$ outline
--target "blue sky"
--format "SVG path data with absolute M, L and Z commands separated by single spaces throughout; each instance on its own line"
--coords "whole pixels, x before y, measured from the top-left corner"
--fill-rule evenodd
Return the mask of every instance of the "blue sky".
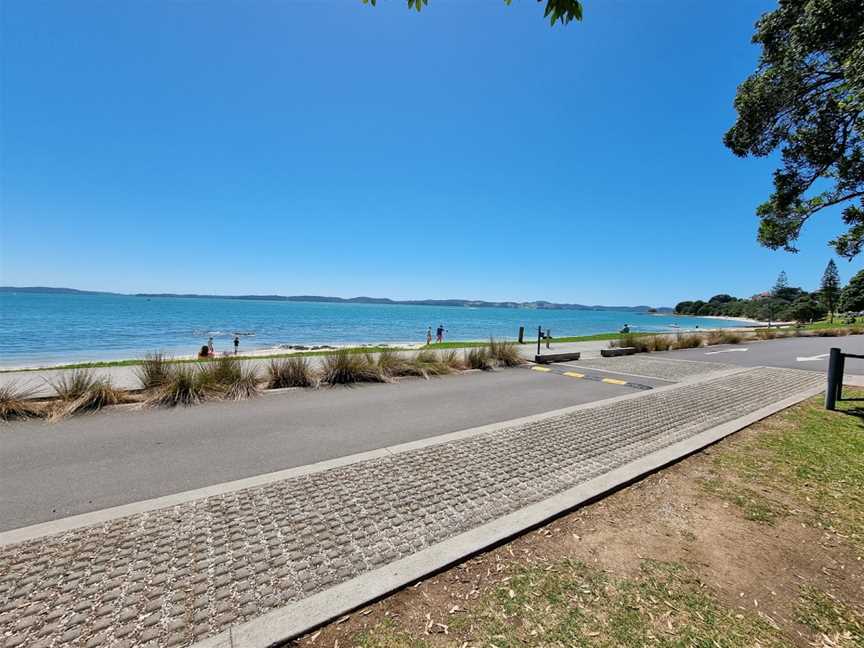
M 814 289 L 832 252 L 825 243 L 842 229 L 837 213 L 816 216 L 802 237 L 798 256 L 757 246 L 755 207 L 770 191 L 773 160 L 738 160 L 722 146 L 722 135 L 732 122 L 734 89 L 753 69 L 759 50 L 750 43 L 754 21 L 775 3 L 750 0 L 707 2 L 585 0 L 585 21 L 551 29 L 542 18 L 542 5 L 530 0 L 435 0 L 420 14 L 407 10 L 403 0 L 380 0 L 376 9 L 355 0 L 216 2 L 55 2 L 11 0 L 2 3 L 2 211 L 0 284 L 47 285 L 122 291 L 366 295 L 414 298 L 543 299 L 583 303 L 667 305 L 720 292 L 747 295 L 769 287 L 782 269 L 794 283 Z M 844 281 L 858 268 L 837 260 Z

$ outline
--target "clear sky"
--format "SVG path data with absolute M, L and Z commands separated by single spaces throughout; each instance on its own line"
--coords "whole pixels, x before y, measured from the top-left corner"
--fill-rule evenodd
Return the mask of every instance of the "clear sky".
M 721 143 L 733 119 L 734 89 L 754 67 L 758 51 L 750 42 L 754 21 L 775 3 L 761 1 L 585 0 L 585 21 L 551 29 L 534 0 L 432 0 L 422 14 L 407 10 L 404 0 L 380 0 L 376 9 L 355 0 L 156 1 L 152 2 L 4 0 L 2 7 L 2 211 L 0 283 L 125 291 L 363 295 L 413 298 L 543 299 L 581 303 L 666 305 L 723 292 L 744 296 L 769 288 L 782 269 L 792 284 L 814 289 L 832 252 L 825 243 L 841 230 L 837 213 L 815 216 L 795 256 L 758 247 L 754 209 L 769 193 L 773 160 L 737 160 Z M 859 267 L 837 260 L 844 282 Z

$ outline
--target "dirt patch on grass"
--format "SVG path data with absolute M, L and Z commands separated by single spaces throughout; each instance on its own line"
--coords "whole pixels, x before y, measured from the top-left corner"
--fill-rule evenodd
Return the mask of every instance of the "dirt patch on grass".
M 405 646 L 640 645 L 736 645 L 864 646 L 864 561 L 860 534 L 864 505 L 859 481 L 864 473 L 864 454 L 850 455 L 864 439 L 864 422 L 849 413 L 824 413 L 813 400 L 764 421 L 707 450 L 598 501 L 403 590 L 294 642 L 295 646 L 359 646 L 393 648 Z M 816 453 L 812 434 L 824 435 Z

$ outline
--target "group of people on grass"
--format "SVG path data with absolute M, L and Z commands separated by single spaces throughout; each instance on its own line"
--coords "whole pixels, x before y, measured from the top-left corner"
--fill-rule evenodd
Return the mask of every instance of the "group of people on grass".
M 439 324 L 436 330 L 435 337 L 435 342 L 440 344 L 444 341 L 444 337 L 446 330 L 443 326 L 443 324 Z M 431 346 L 433 339 L 432 328 L 431 326 L 427 328 L 426 340 L 426 344 Z
M 207 344 L 202 346 L 198 354 L 199 359 L 200 358 L 216 357 L 216 352 L 214 346 L 214 341 L 212 335 L 209 339 Z M 240 342 L 239 336 L 235 335 L 233 340 L 234 350 L 234 354 L 235 356 L 238 352 Z M 227 355 L 226 351 L 225 355 Z

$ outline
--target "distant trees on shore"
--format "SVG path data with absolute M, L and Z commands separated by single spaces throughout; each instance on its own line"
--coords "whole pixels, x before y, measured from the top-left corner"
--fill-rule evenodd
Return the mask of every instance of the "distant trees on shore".
M 818 291 L 808 292 L 799 287 L 789 286 L 785 272 L 781 272 L 773 288 L 769 291 L 757 294 L 749 298 L 739 298 L 726 294 L 716 294 L 708 300 L 681 301 L 675 307 L 675 313 L 682 315 L 733 317 L 742 317 L 760 321 L 791 321 L 806 322 L 823 319 L 831 312 L 859 312 L 864 310 L 864 270 L 857 273 L 841 291 L 835 264 L 829 262 Z

